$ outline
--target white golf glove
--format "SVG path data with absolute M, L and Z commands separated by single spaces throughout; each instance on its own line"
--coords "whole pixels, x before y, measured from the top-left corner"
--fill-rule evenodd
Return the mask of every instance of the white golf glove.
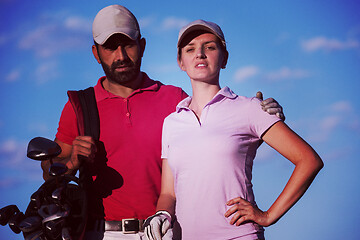
M 171 214 L 166 211 L 158 211 L 156 214 L 151 216 L 147 218 L 144 224 L 144 231 L 145 235 L 148 240 L 160 240 L 162 239 L 171 240 L 173 235 L 171 227 L 172 227 L 171 220 Z
M 262 100 L 261 105 L 263 110 L 270 114 L 274 115 L 274 114 L 284 121 L 285 121 L 285 116 L 283 112 L 283 110 L 281 106 L 275 99 L 271 98 L 269 98 L 265 100 L 263 100 L 263 96 L 261 91 L 257 92 L 256 97 L 261 100 Z

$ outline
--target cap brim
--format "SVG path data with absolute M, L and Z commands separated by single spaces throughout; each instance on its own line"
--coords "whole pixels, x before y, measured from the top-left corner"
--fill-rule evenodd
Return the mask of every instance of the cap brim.
M 134 32 L 129 33 L 128 31 L 124 31 L 124 29 L 118 28 L 119 29 L 115 29 L 103 32 L 103 33 L 98 36 L 94 38 L 95 42 L 99 44 L 99 45 L 103 45 L 112 35 L 117 34 L 122 34 L 128 37 L 133 40 L 135 40 L 138 38 L 138 34 L 135 29 Z
M 207 31 L 214 34 L 215 35 L 223 42 L 222 38 L 219 34 L 209 27 L 205 25 L 197 24 L 195 25 L 189 26 L 181 35 L 179 39 L 178 40 L 177 46 L 178 48 L 184 39 L 190 32 L 202 30 L 205 31 Z

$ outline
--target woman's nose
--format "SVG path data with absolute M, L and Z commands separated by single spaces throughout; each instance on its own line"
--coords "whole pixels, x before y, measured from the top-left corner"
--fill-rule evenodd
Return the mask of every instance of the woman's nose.
M 201 59 L 206 58 L 205 51 L 204 53 L 204 48 L 198 48 L 196 54 L 196 58 L 200 58 Z

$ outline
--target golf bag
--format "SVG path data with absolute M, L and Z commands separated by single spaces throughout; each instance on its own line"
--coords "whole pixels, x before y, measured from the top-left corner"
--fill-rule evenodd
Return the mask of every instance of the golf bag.
M 24 214 L 20 212 L 16 205 L 10 205 L 0 209 L 0 224 L 4 226 L 7 223 L 14 233 L 18 233 L 23 232 L 24 240 L 56 240 L 60 239 L 75 240 L 82 240 L 86 226 L 88 207 L 87 194 L 92 182 L 92 178 L 87 168 L 87 164 L 82 164 L 79 170 L 79 179 L 75 176 L 65 174 L 68 169 L 64 164 L 54 162 L 53 164 L 52 159 L 61 153 L 61 147 L 55 142 L 45 138 L 37 137 L 30 141 L 28 147 L 27 156 L 32 159 L 41 161 L 49 159 L 51 164 L 49 172 L 51 178 L 43 183 L 36 192 L 32 194 L 30 202 Z M 78 122 L 79 135 L 92 136 L 95 140 L 99 140 L 100 130 L 99 117 L 95 98 L 94 89 L 91 87 L 84 90 L 74 91 L 68 91 L 69 99 L 75 111 Z
M 23 233 L 25 239 L 54 240 L 60 239 L 77 240 L 82 239 L 85 227 L 87 216 L 87 198 L 86 193 L 79 183 L 79 179 L 77 177 L 70 175 L 63 175 L 57 176 L 53 175 L 53 177 L 43 183 L 37 191 L 31 196 L 31 200 L 25 212 L 25 217 L 29 218 L 27 221 L 20 222 L 18 226 Z M 40 225 L 37 229 L 35 224 L 32 229 L 23 226 L 27 224 L 36 222 L 36 219 L 41 220 Z M 55 172 L 62 168 L 59 166 L 54 166 L 55 162 L 52 166 L 51 172 Z
M 87 217 L 87 198 L 85 190 L 81 187 L 79 179 L 75 176 L 66 174 L 68 169 L 65 164 L 53 162 L 52 160 L 61 153 L 61 148 L 57 143 L 48 139 L 40 137 L 36 137 L 29 142 L 27 152 L 27 156 L 32 159 L 42 161 L 49 160 L 51 164 L 49 171 L 50 178 L 41 185 L 38 190 L 31 195 L 29 204 L 25 212 L 25 214 L 18 209 L 16 205 L 10 205 L 0 209 L 0 224 L 4 226 L 8 224 L 12 231 L 17 234 L 22 232 L 25 240 L 78 240 L 82 239 L 83 234 Z

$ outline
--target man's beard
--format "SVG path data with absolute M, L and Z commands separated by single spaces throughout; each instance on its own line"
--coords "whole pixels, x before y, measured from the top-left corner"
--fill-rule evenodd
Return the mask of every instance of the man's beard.
M 134 63 L 130 59 L 126 59 L 128 60 L 114 62 L 111 66 L 108 65 L 101 61 L 102 66 L 106 76 L 109 81 L 115 83 L 123 85 L 129 83 L 133 82 L 138 75 L 140 71 L 141 59 L 140 59 Z M 124 72 L 117 72 L 116 69 L 118 67 L 126 67 L 130 68 L 128 71 Z

